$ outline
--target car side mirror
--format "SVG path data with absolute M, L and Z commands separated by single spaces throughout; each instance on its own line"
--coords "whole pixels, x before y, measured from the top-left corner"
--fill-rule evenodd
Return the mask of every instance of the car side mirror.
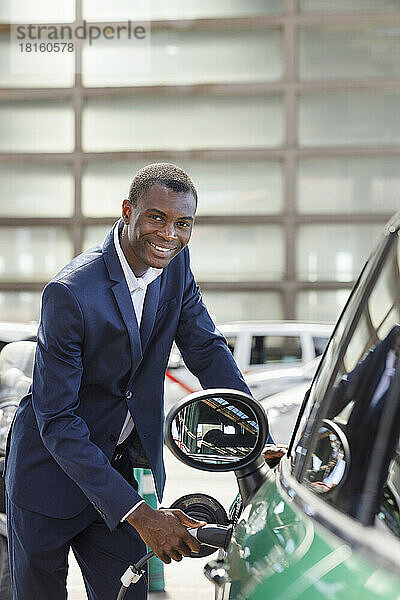
M 259 471 L 258 475 L 266 469 L 265 462 L 261 454 L 266 442 L 268 431 L 267 417 L 261 404 L 246 393 L 228 389 L 211 389 L 193 393 L 187 396 L 173 406 L 166 417 L 164 428 L 164 435 L 167 446 L 180 461 L 192 467 L 202 470 L 218 472 L 225 471 L 235 471 L 242 496 L 248 497 L 258 485 L 254 478 L 250 481 L 247 477 Z M 242 487 L 240 479 L 246 480 L 246 484 L 242 481 Z M 247 484 L 250 489 L 245 489 Z

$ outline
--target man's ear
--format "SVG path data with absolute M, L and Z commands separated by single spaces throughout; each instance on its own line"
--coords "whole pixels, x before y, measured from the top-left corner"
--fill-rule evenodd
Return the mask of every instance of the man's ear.
M 130 218 L 132 212 L 131 207 L 131 203 L 126 199 L 124 199 L 122 206 L 122 218 L 125 224 L 129 224 Z

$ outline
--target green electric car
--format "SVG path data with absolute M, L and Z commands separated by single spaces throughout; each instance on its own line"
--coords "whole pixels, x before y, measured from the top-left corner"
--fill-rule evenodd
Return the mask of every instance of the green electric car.
M 237 478 L 240 494 L 232 509 L 233 535 L 227 550 L 205 566 L 206 576 L 214 583 L 216 600 L 400 600 L 400 219 L 399 212 L 386 226 L 383 235 L 364 268 L 334 331 L 310 388 L 304 398 L 287 453 L 274 469 L 266 466 L 262 453 L 268 430 L 266 418 L 256 401 L 244 394 L 230 390 L 209 390 L 192 394 L 172 409 L 166 420 L 166 440 L 175 455 L 190 466 L 210 471 L 233 471 Z

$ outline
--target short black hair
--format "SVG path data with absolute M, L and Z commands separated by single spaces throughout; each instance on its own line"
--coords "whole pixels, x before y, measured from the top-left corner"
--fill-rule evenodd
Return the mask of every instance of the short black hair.
M 196 206 L 198 198 L 196 189 L 192 181 L 185 171 L 173 164 L 169 163 L 154 163 L 146 166 L 139 170 L 133 179 L 130 186 L 128 199 L 134 207 L 136 206 L 138 198 L 154 184 L 158 184 L 171 189 L 176 192 L 191 192 L 195 198 Z

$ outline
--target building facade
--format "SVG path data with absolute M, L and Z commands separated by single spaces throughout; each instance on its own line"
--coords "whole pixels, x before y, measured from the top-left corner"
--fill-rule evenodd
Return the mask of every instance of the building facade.
M 199 210 L 191 245 L 193 267 L 207 303 L 216 320 L 295 318 L 309 320 L 335 320 L 382 226 L 400 205 L 400 0 L 197 0 L 133 3 L 128 0 L 65 0 L 60 13 L 59 3 L 37 0 L 34 14 L 18 13 L 18 0 L 0 6 L 0 320 L 38 319 L 40 292 L 47 281 L 76 254 L 100 241 L 117 217 L 133 175 L 144 164 L 159 161 L 174 162 L 188 171 L 199 189 Z M 94 43 L 74 37 L 73 50 L 55 53 L 50 33 L 38 38 L 16 37 L 15 23 L 98 27 L 110 33 L 129 21 L 143 26 L 148 35 L 147 45 L 133 51 L 129 40 L 110 43 L 106 35 Z M 39 43 L 50 44 L 41 53 Z

